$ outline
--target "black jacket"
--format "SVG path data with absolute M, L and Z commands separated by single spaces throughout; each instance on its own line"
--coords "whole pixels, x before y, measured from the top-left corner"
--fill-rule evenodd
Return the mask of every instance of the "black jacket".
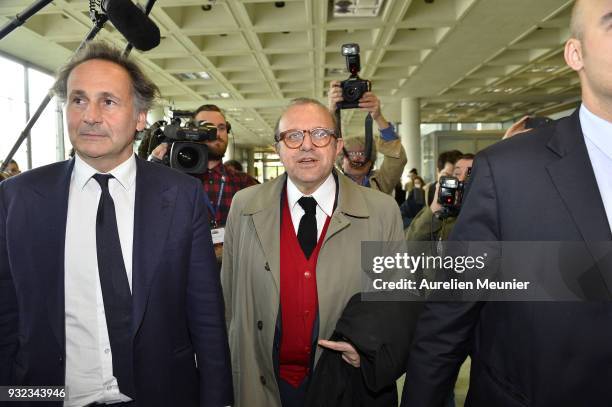
M 612 400 L 612 302 L 526 302 L 432 303 L 426 305 L 419 321 L 407 369 L 407 380 L 404 388 L 402 406 L 442 406 L 452 388 L 457 371 L 469 352 L 472 359 L 469 390 L 465 406 L 509 407 L 531 406 L 609 406 Z M 474 164 L 469 192 L 450 239 L 462 241 L 583 241 L 590 252 L 596 250 L 594 242 L 610 241 L 612 236 L 580 126 L 579 115 L 576 111 L 572 116 L 557 121 L 550 125 L 496 144 L 477 154 Z M 612 286 L 612 257 L 609 253 L 595 268 L 582 272 L 580 278 L 605 291 L 609 299 Z
M 349 301 L 330 340 L 342 340 L 350 342 L 360 352 L 361 366 L 358 370 L 342 360 L 341 353 L 329 350 L 323 352 L 312 376 L 305 407 L 379 407 L 397 406 L 398 400 L 396 388 L 396 381 L 404 372 L 416 321 L 423 304 L 414 302 L 378 302 L 361 300 L 361 294 L 356 294 Z

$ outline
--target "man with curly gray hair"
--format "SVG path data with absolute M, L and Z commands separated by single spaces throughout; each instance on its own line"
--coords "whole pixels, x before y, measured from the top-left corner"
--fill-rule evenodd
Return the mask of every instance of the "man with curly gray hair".
M 224 326 L 222 296 L 202 188 L 197 180 L 173 170 L 135 158 L 133 147 L 135 133 L 145 127 L 147 112 L 160 91 L 135 63 L 111 46 L 98 42 L 88 44 L 60 70 L 53 90 L 64 103 L 68 133 L 75 153 L 72 159 L 32 170 L 0 184 L 0 385 L 67 386 L 65 406 L 112 404 L 116 406 L 221 406 L 232 404 L 232 386 L 228 344 Z

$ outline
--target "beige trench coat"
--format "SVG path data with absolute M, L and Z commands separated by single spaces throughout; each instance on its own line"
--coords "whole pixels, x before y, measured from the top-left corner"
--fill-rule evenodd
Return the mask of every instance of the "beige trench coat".
M 283 175 L 272 181 L 242 190 L 234 196 L 226 227 L 221 279 L 225 301 L 233 375 L 236 407 L 280 407 L 280 398 L 273 365 L 273 342 L 279 307 L 280 267 L 280 197 L 287 176 Z M 319 338 L 329 338 L 346 304 L 352 295 L 361 291 L 361 268 L 360 263 L 361 241 L 399 241 L 404 239 L 403 226 L 399 209 L 393 198 L 380 192 L 359 186 L 343 175 L 338 175 L 339 187 L 338 205 L 332 216 L 318 259 L 316 270 L 319 312 Z M 315 364 L 321 355 L 320 347 L 315 353 Z

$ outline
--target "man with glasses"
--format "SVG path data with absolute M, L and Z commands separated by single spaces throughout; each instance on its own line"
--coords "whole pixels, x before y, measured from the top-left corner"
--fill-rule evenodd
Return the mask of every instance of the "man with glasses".
M 211 104 L 206 104 L 199 107 L 194 113 L 194 122 L 204 121 L 214 124 L 217 128 L 217 139 L 212 141 L 205 141 L 201 143 L 208 145 L 208 170 L 199 176 L 209 199 L 209 217 L 211 224 L 211 229 L 215 230 L 225 225 L 230 206 L 235 193 L 242 189 L 257 183 L 253 178 L 244 173 L 230 171 L 222 162 L 223 157 L 228 147 L 228 137 L 231 127 L 227 121 L 223 112 L 218 106 Z M 161 144 L 151 153 L 158 159 L 162 159 L 168 151 L 168 144 Z
M 381 111 L 381 103 L 374 92 L 366 92 L 359 101 L 360 110 L 369 113 L 379 130 L 380 136 L 373 144 L 369 156 L 366 154 L 364 137 L 346 137 L 342 157 L 338 161 L 338 165 L 347 176 L 360 185 L 373 188 L 388 194 L 392 193 L 396 185 L 400 180 L 407 161 L 406 153 L 392 124 L 386 120 Z M 328 102 L 330 111 L 335 112 L 337 103 L 343 100 L 341 87 L 339 81 L 331 81 L 328 93 Z M 385 157 L 379 169 L 375 170 L 373 168 L 377 158 L 377 150 Z
M 334 117 L 324 105 L 315 100 L 303 98 L 292 101 L 281 116 L 275 129 L 275 147 L 287 172 L 273 181 L 236 193 L 226 227 L 222 279 L 233 366 L 236 406 L 302 406 L 307 386 L 324 347 L 340 352 L 345 362 L 356 368 L 360 367 L 360 355 L 348 341 L 333 341 L 317 340 L 330 338 L 335 326 L 349 299 L 361 290 L 361 240 L 376 241 L 403 240 L 402 224 L 398 208 L 393 199 L 377 191 L 360 187 L 334 169 L 335 158 L 342 152 L 343 140 L 339 138 Z

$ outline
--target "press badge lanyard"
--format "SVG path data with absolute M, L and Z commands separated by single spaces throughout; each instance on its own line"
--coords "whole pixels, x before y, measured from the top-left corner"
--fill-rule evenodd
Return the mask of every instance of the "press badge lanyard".
M 222 163 L 221 166 L 222 177 L 221 178 L 220 189 L 216 203 L 216 205 L 214 208 L 210 200 L 207 200 L 207 204 L 212 216 L 211 225 L 212 228 L 217 228 L 217 214 L 219 211 L 226 181 L 226 177 L 225 170 Z

